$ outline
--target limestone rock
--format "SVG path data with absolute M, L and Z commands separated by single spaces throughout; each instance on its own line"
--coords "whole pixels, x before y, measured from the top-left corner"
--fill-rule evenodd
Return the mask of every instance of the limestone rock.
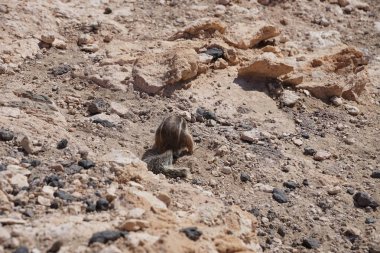
M 238 71 L 238 75 L 241 77 L 258 77 L 273 78 L 277 78 L 281 76 L 289 73 L 293 71 L 294 67 L 282 62 L 276 58 L 274 54 L 270 53 L 264 53 L 263 55 L 259 56 L 255 59 L 247 66 L 242 67 Z
M 143 56 L 137 60 L 132 70 L 133 82 L 135 88 L 150 94 L 155 94 L 161 91 L 166 86 L 175 84 L 179 82 L 188 80 L 197 76 L 198 72 L 198 56 L 195 50 L 187 48 L 177 48 L 164 53 L 152 54 L 148 54 Z
M 281 96 L 281 103 L 286 106 L 291 107 L 293 106 L 299 101 L 300 97 L 293 91 L 288 90 L 284 90 L 282 95 Z
M 41 41 L 47 44 L 51 44 L 50 45 L 54 42 L 55 38 L 54 34 L 50 33 L 45 33 L 41 35 Z
M 214 33 L 217 31 L 222 34 L 224 33 L 226 29 L 226 25 L 218 19 L 214 18 L 201 18 L 191 23 L 187 26 L 170 37 L 169 40 L 176 40 L 180 38 L 187 38 L 185 39 L 196 37 L 205 37 L 206 35 L 210 35 Z
M 250 24 L 240 23 L 235 24 L 235 25 L 228 29 L 227 33 L 224 36 L 224 40 L 229 44 L 235 47 L 242 49 L 246 49 L 254 47 L 262 41 L 278 36 L 280 33 L 279 29 L 275 26 L 264 23 Z

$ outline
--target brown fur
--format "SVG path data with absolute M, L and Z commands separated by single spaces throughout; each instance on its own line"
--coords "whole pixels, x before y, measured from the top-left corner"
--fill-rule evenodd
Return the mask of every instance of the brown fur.
M 165 118 L 157 129 L 156 131 L 154 148 L 160 153 L 163 153 L 168 150 L 172 150 L 174 155 L 180 155 L 181 152 L 185 150 L 190 154 L 193 154 L 194 148 L 194 144 L 193 139 L 191 135 L 188 130 L 186 120 L 179 116 L 170 116 Z

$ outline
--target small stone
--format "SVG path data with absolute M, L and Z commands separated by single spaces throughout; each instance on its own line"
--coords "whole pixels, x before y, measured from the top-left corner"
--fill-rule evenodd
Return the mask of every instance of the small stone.
M 281 96 L 281 103 L 286 106 L 291 107 L 292 107 L 298 102 L 300 98 L 295 92 L 288 90 L 284 90 Z
M 352 187 L 348 187 L 350 188 L 347 188 L 347 193 L 351 195 L 352 195 L 356 192 L 355 191 Z
M 55 38 L 54 34 L 50 33 L 45 33 L 47 34 L 42 34 L 41 37 L 41 41 L 45 43 L 50 45 L 54 42 Z
M 335 106 L 341 106 L 343 103 L 343 101 L 341 97 L 334 96 L 330 98 L 330 102 Z
M 101 198 L 103 199 L 99 199 L 96 203 L 96 211 L 107 211 L 110 207 L 110 205 L 107 199 Z
M 0 172 L 3 171 L 5 171 L 7 169 L 7 165 L 5 164 L 0 164 Z
M 66 64 L 62 64 L 60 65 L 55 67 L 50 70 L 53 75 L 56 76 L 65 74 L 71 71 L 72 69 L 70 65 Z
M 84 159 L 85 160 L 80 160 L 78 163 L 78 165 L 84 168 L 85 169 L 89 169 L 93 167 L 95 167 L 95 163 L 94 162 L 90 160 Z
M 285 193 L 285 192 L 280 189 L 276 188 L 273 189 L 273 193 L 272 195 L 273 199 L 277 201 L 277 202 L 283 204 L 281 203 L 286 203 L 288 202 L 288 198 Z
M 286 235 L 286 229 L 282 226 L 280 226 L 277 231 L 278 234 L 283 237 Z
M 303 154 L 309 156 L 314 156 L 317 152 L 316 150 L 310 147 L 305 147 L 304 150 Z
M 57 149 L 62 149 L 66 148 L 68 144 L 68 140 L 67 139 L 63 139 L 59 141 L 57 145 Z
M 305 186 L 309 186 L 309 182 L 308 179 L 304 179 L 302 184 Z
M 302 146 L 303 145 L 303 141 L 300 139 L 296 138 L 292 138 L 292 142 L 297 146 Z
M 64 50 L 67 49 L 67 44 L 66 42 L 62 40 L 56 39 L 53 43 L 53 45 L 55 48 Z
M 91 53 L 97 52 L 99 50 L 99 46 L 96 44 L 90 44 L 86 45 L 81 46 L 80 50 L 81 49 L 83 51 Z
M 212 119 L 216 121 L 218 121 L 218 120 L 214 112 L 211 111 L 201 107 L 199 108 L 197 108 L 196 113 L 197 115 L 202 117 L 204 121 L 205 120 Z
M 375 170 L 377 171 L 373 171 L 371 175 L 372 178 L 380 179 L 380 170 Z
M 256 185 L 255 183 L 254 188 L 259 188 L 257 189 L 263 192 L 269 193 L 273 193 L 274 187 L 272 187 L 272 186 L 260 183 L 257 184 Z
M 167 207 L 169 207 L 171 202 L 171 198 L 165 193 L 159 193 L 157 197 L 160 200 L 165 203 Z
M 363 208 L 369 207 L 367 206 L 374 208 L 378 207 L 379 205 L 368 193 L 364 192 L 357 192 L 353 197 L 355 206 Z
M 101 98 L 96 98 L 98 99 L 95 99 L 88 104 L 88 111 L 90 115 L 93 115 L 98 114 L 104 112 L 105 112 L 109 109 L 110 105 L 108 102 Z
M 343 232 L 344 236 L 346 236 L 351 243 L 353 243 L 358 239 L 360 238 L 361 232 L 359 229 L 353 227 L 349 227 Z
M 108 7 L 106 7 L 104 11 L 104 14 L 108 15 L 106 14 L 111 14 L 112 13 L 112 9 Z
M 299 187 L 298 183 L 297 183 L 293 181 L 290 180 L 285 182 L 284 181 L 283 186 L 290 189 L 297 189 L 295 188 Z
M 78 46 L 90 44 L 94 42 L 94 38 L 89 34 L 81 34 L 79 37 L 77 42 Z
M 340 123 L 339 123 L 336 128 L 339 132 L 340 131 L 344 130 L 344 125 Z
M 54 242 L 52 246 L 47 250 L 47 253 L 55 253 L 59 252 L 60 248 L 63 246 L 63 242 L 61 241 L 57 241 L 55 242 Z
M 333 187 L 327 190 L 328 194 L 331 195 L 336 195 L 338 194 L 342 191 L 340 187 L 338 186 L 334 186 L 336 187 Z
M 346 109 L 348 113 L 349 114 L 353 116 L 357 116 L 360 112 L 360 111 L 357 107 L 349 105 L 346 105 Z
M 318 240 L 313 238 L 307 238 L 303 240 L 302 245 L 303 246 L 306 248 L 311 249 L 315 249 L 320 247 L 320 244 Z
M 314 154 L 313 159 L 317 161 L 323 161 L 329 159 L 331 157 L 331 153 L 328 152 L 324 150 L 320 150 L 318 151 Z
M 20 246 L 22 247 L 18 247 L 15 251 L 12 252 L 15 253 L 29 253 L 29 249 L 27 247 L 23 246 Z
M 38 196 L 37 199 L 37 203 L 41 205 L 49 207 L 51 204 L 51 200 L 42 196 Z
M 102 243 L 104 244 L 108 242 L 109 241 L 114 241 L 121 237 L 125 237 L 127 234 L 127 232 L 116 231 L 106 230 L 107 231 L 98 232 L 93 234 L 89 241 L 89 245 L 90 245 L 96 242 Z
M 16 174 L 12 176 L 10 180 L 11 185 L 15 186 L 20 189 L 29 187 L 29 185 L 28 180 L 26 176 L 21 174 Z
M 0 129 L 0 141 L 11 141 L 14 137 L 14 136 L 13 132 L 12 132 L 8 130 Z
M 240 180 L 243 182 L 246 182 L 251 181 L 251 178 L 249 174 L 244 172 L 241 172 L 240 176 Z
M 349 145 L 353 145 L 355 143 L 355 139 L 351 138 L 345 138 L 344 140 L 345 144 Z
M 370 217 L 369 217 L 365 219 L 365 224 L 374 224 L 376 221 L 374 218 Z
M 248 131 L 243 131 L 240 136 L 240 139 L 244 141 L 246 141 L 252 143 L 257 143 L 261 138 L 261 134 L 259 130 L 254 128 Z
M 220 48 L 214 47 L 210 47 L 212 48 L 208 48 L 205 53 L 208 55 L 212 56 L 212 60 L 217 60 L 218 58 L 222 58 L 224 54 L 223 50 Z
M 227 175 L 231 174 L 232 173 L 232 169 L 230 167 L 224 166 L 221 170 L 221 172 Z
M 189 228 L 184 228 L 179 231 L 184 233 L 185 233 L 185 234 L 190 240 L 197 241 L 200 237 L 202 234 L 202 232 L 197 229 L 199 228 L 195 227 L 187 227 Z
M 119 229 L 120 229 L 123 231 L 129 231 L 127 232 L 134 231 L 138 231 L 148 227 L 149 225 L 149 223 L 145 220 L 133 219 L 129 219 L 122 224 Z
M 53 187 L 63 188 L 65 184 L 64 183 L 59 177 L 60 176 L 54 175 L 50 175 L 45 177 L 44 181 L 46 184 L 47 185 Z
M 59 198 L 63 200 L 68 201 L 70 202 L 75 200 L 75 197 L 74 197 L 70 194 L 64 191 L 60 190 L 54 192 L 54 197 Z

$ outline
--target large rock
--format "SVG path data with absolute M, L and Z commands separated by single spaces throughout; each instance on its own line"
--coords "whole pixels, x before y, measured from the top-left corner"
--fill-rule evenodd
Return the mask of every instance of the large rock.
M 280 33 L 279 29 L 273 25 L 269 25 L 265 23 L 260 23 L 252 25 L 247 24 L 243 23 L 237 23 L 229 29 L 223 39 L 229 44 L 235 47 L 242 49 L 246 49 L 254 47 L 262 41 L 273 38 L 279 35 Z
M 226 29 L 226 25 L 218 19 L 214 18 L 201 18 L 191 23 L 170 37 L 169 40 L 175 40 L 181 38 L 190 39 L 188 38 L 199 37 L 207 37 L 207 35 L 211 35 L 217 31 L 222 34 L 224 33 Z
M 199 58 L 195 50 L 187 48 L 177 48 L 163 53 L 151 54 L 147 54 L 138 59 L 135 64 L 132 71 L 134 88 L 150 94 L 155 94 L 161 91 L 165 86 L 188 80 L 198 75 L 198 62 Z
M 283 62 L 279 59 L 272 53 L 265 53 L 259 56 L 255 59 L 247 66 L 242 67 L 238 71 L 238 75 L 241 77 L 255 77 L 274 78 L 278 78 L 283 75 L 287 74 L 293 71 L 294 67 Z

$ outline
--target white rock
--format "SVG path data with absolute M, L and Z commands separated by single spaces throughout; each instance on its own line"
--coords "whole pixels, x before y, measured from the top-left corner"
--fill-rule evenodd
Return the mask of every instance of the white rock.
M 318 161 L 322 161 L 330 158 L 331 157 L 331 153 L 328 152 L 324 150 L 320 150 L 314 155 L 313 159 L 314 157 L 314 160 Z
M 357 116 L 360 112 L 360 111 L 357 107 L 349 105 L 346 105 L 345 107 L 348 113 L 349 114 L 353 116 Z
M 254 128 L 254 129 L 247 131 L 242 132 L 240 137 L 241 139 L 242 140 L 250 142 L 255 142 L 255 143 L 259 141 L 261 136 L 260 132 L 259 130 Z
M 142 218 L 143 214 L 144 216 L 145 210 L 141 208 L 132 208 L 134 209 L 129 210 L 127 216 L 127 218 L 134 219 L 138 219 Z
M 292 137 L 292 142 L 297 146 L 302 146 L 303 145 L 303 141 L 300 139 L 294 137 L 293 139 Z
M 42 34 L 41 37 L 41 41 L 48 44 L 52 44 L 54 42 L 55 38 L 54 34 L 50 33 L 45 33 L 47 34 Z
M 272 193 L 274 188 L 273 186 L 272 188 L 272 186 L 260 183 L 258 183 L 254 185 L 254 188 L 258 189 L 260 191 L 268 193 Z
M 221 169 L 221 171 L 222 173 L 227 174 L 227 175 L 232 173 L 232 171 L 231 167 L 225 166 Z
M 288 90 L 284 90 L 282 95 L 281 96 L 281 101 L 283 104 L 283 105 L 291 107 L 295 105 L 299 100 L 300 98 L 295 92 Z
M 46 198 L 42 196 L 38 196 L 37 199 L 37 203 L 44 206 L 48 206 L 47 207 L 51 205 L 51 200 L 48 198 Z
M 334 96 L 330 98 L 330 102 L 334 105 L 337 106 L 341 106 L 343 103 L 343 101 L 341 97 Z
M 46 197 L 49 197 L 50 199 L 54 198 L 54 194 L 55 190 L 52 186 L 45 185 L 42 189 L 42 191 Z
M 328 194 L 331 195 L 336 195 L 340 193 L 342 191 L 340 187 L 338 186 L 334 186 L 336 187 L 332 187 L 327 190 Z
M 20 174 L 16 174 L 11 177 L 10 182 L 11 184 L 16 186 L 21 189 L 21 188 L 25 187 L 29 187 L 29 182 L 28 184 L 27 177 L 24 175 Z
M 115 102 L 111 102 L 110 104 L 111 112 L 115 113 L 119 116 L 121 117 L 125 117 L 130 111 L 127 107 L 120 103 Z
M 11 238 L 11 235 L 9 231 L 8 233 L 8 230 L 3 227 L 0 227 L 0 244 L 3 244 L 4 243 Z

